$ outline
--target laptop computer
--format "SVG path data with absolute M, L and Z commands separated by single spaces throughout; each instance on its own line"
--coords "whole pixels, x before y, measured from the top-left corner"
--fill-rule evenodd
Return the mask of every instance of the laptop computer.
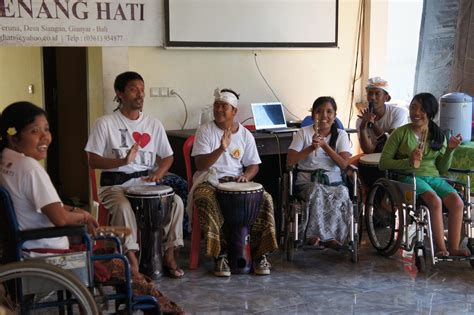
M 298 128 L 290 128 L 287 126 L 282 104 L 278 102 L 273 102 L 271 103 L 252 103 L 251 106 L 256 131 L 259 131 L 275 133 L 294 132 L 298 131 Z

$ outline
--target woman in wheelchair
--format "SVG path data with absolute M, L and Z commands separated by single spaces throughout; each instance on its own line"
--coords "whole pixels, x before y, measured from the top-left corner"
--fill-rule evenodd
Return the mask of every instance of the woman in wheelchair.
M 52 139 L 46 114 L 44 110 L 29 102 L 16 102 L 5 108 L 0 117 L 0 148 L 1 152 L 0 161 L 0 185 L 9 191 L 16 214 L 20 231 L 48 227 L 87 224 L 89 234 L 96 235 L 97 222 L 89 212 L 79 208 L 67 206 L 62 203 L 47 173 L 40 162 L 47 157 L 47 151 Z M 25 242 L 23 246 L 24 250 L 24 257 L 30 257 L 63 253 L 69 250 L 69 239 L 65 236 L 56 238 L 47 238 Z M 153 283 L 148 283 L 143 279 L 135 277 L 132 282 L 133 293 L 137 295 L 152 295 L 157 299 L 162 311 L 181 312 L 180 308 L 165 297 L 154 287 Z M 124 266 L 117 258 L 103 265 L 111 275 L 124 280 Z
M 321 245 L 338 250 L 344 243 L 348 234 L 353 208 L 348 189 L 343 183 L 341 171 L 347 168 L 351 154 L 351 150 L 348 135 L 343 129 L 338 129 L 335 122 L 337 107 L 335 100 L 331 97 L 324 96 L 316 99 L 313 104 L 312 115 L 315 124 L 301 128 L 294 136 L 288 152 L 288 166 L 298 166 L 295 184 L 295 192 L 298 197 L 306 201 L 306 216 L 303 216 L 301 230 L 303 239 L 310 244 L 317 246 Z
M 437 113 L 439 106 L 435 97 L 429 93 L 421 93 L 414 96 L 409 108 L 411 122 L 395 130 L 388 140 L 383 150 L 379 166 L 381 170 L 396 170 L 405 172 L 416 173 L 416 194 L 427 206 L 430 210 L 432 230 L 436 251 L 434 255 L 438 257 L 457 256 L 470 256 L 470 252 L 466 249 L 459 248 L 463 214 L 463 202 L 454 188 L 438 176 L 447 172 L 451 164 L 454 150 L 458 147 L 462 140 L 461 134 L 454 136 L 447 140 L 442 131 L 433 120 Z M 448 222 L 448 234 L 447 249 L 444 239 L 444 232 L 442 210 L 443 203 L 447 209 L 449 217 Z M 403 177 L 401 181 L 412 184 L 412 177 Z
M 18 102 L 10 105 L 2 112 L 0 124 L 0 140 L 1 160 L 0 185 L 7 189 L 11 196 L 16 212 L 20 229 L 24 230 L 45 227 L 61 226 L 75 224 L 86 224 L 90 233 L 94 235 L 98 224 L 89 212 L 78 208 L 63 205 L 53 185 L 49 176 L 39 162 L 47 157 L 47 150 L 52 140 L 48 122 L 44 110 L 28 102 Z M 62 250 L 69 249 L 68 237 L 59 237 L 25 242 L 24 246 L 26 250 L 25 255 L 34 256 L 35 252 L 31 250 L 37 248 L 44 248 Z

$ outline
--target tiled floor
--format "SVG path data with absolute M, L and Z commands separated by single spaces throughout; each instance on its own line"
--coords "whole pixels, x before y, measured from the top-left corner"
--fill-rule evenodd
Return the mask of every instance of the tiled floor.
M 213 265 L 210 260 L 201 258 L 201 263 L 198 270 L 192 271 L 186 270 L 185 278 L 178 280 L 163 278 L 157 282 L 160 290 L 174 300 L 189 314 L 388 314 L 474 314 L 474 271 L 468 262 L 444 263 L 431 267 L 426 274 L 418 274 L 409 258 L 403 258 L 401 253 L 388 259 L 376 254 L 369 241 L 364 239 L 362 243 L 360 262 L 356 264 L 352 263 L 347 255 L 328 250 L 320 251 L 312 250 L 298 251 L 293 262 L 287 262 L 285 255 L 279 252 L 269 256 L 273 267 L 271 276 L 233 275 L 229 278 L 218 278 L 213 276 L 211 272 Z M 187 266 L 187 257 L 180 260 L 181 266 Z

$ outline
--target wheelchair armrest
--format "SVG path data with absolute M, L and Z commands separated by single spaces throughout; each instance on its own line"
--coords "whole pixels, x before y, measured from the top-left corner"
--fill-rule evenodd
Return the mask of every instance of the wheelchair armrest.
M 82 236 L 87 233 L 87 229 L 85 225 L 67 225 L 67 226 L 43 228 L 20 231 L 19 236 L 22 241 L 34 240 L 44 238 L 51 238 L 65 236 Z
M 448 172 L 458 173 L 467 174 L 474 173 L 474 170 L 468 169 L 463 169 L 451 168 L 447 170 L 449 171 Z
M 389 175 L 390 174 L 399 175 L 405 176 L 414 177 L 416 176 L 416 173 L 414 172 L 405 172 L 397 170 L 388 170 Z
M 349 164 L 346 169 L 347 170 L 345 171 L 350 170 L 358 172 L 358 167 L 352 164 Z

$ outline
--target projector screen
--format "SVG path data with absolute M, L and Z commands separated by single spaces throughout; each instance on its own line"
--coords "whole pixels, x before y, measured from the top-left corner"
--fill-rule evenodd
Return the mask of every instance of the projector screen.
M 165 0 L 166 30 L 166 47 L 228 47 L 243 48 L 266 47 L 292 47 L 296 48 L 313 47 L 337 47 L 338 5 L 338 0 Z

